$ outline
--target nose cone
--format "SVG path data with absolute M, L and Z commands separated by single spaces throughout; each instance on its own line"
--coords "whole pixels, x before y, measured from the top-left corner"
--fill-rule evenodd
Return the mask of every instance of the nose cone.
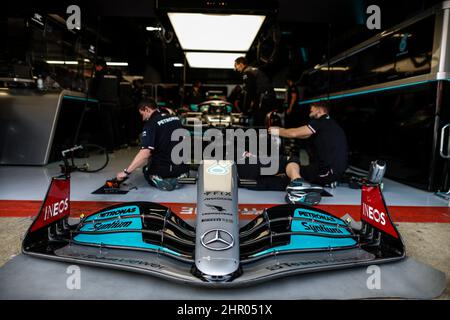
M 199 169 L 199 174 L 197 199 L 196 236 L 195 259 L 196 269 L 201 272 L 203 278 L 213 281 L 225 281 L 239 269 L 239 219 L 237 201 L 237 172 L 235 164 L 231 161 L 204 160 Z
M 210 276 L 225 276 L 229 275 L 233 273 L 238 269 L 239 261 L 234 259 L 218 258 L 214 258 L 207 256 L 209 257 L 203 257 L 197 260 L 196 266 L 199 271 Z

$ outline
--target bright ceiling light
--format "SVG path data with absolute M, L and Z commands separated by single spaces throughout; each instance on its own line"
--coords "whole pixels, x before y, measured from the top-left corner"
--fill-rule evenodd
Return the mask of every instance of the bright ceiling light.
M 64 61 L 50 60 L 45 61 L 49 64 L 58 64 L 65 65 L 63 64 L 68 65 L 76 65 L 79 63 L 76 61 Z
M 183 67 L 185 66 L 181 63 L 174 63 L 173 66 L 176 67 Z
M 244 55 L 241 53 L 229 53 L 207 52 L 185 52 L 186 58 L 190 67 L 193 68 L 206 68 L 229 69 L 234 69 L 234 63 L 235 59 Z
M 320 70 L 325 71 L 348 71 L 349 69 L 349 67 L 328 67 L 324 66 L 320 68 Z
M 235 51 L 239 51 L 244 52 L 248 51 L 265 19 L 264 15 L 217 14 L 183 13 L 179 13 L 169 12 L 168 16 L 183 50 Z
M 128 63 L 126 62 L 107 62 L 105 63 L 109 66 L 128 66 Z
M 349 69 L 349 67 L 334 67 L 323 65 L 317 65 L 313 68 L 316 70 L 327 71 L 348 71 Z
M 162 31 L 162 28 L 160 27 L 155 27 L 150 26 L 146 27 L 146 30 L 149 31 Z

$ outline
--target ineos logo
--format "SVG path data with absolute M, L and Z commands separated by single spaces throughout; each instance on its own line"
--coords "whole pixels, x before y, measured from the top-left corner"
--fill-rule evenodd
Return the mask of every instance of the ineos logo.
M 383 225 L 387 224 L 386 223 L 385 217 L 385 213 L 378 210 L 364 203 L 363 204 L 363 215 L 374 221 Z
M 44 209 L 44 221 L 45 221 L 56 216 L 64 213 L 69 207 L 69 199 L 67 198 L 65 199 L 60 201 L 46 206 Z
M 226 250 L 234 246 L 234 238 L 232 234 L 225 230 L 221 229 L 213 229 L 205 232 L 201 237 L 201 244 L 206 248 L 215 251 L 221 251 Z

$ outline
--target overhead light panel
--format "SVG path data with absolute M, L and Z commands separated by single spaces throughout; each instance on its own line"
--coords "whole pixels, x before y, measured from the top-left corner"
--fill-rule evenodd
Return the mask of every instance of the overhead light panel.
M 184 64 L 180 63 L 174 63 L 173 66 L 176 67 L 184 67 Z
M 105 63 L 109 66 L 128 66 L 128 63 L 126 62 L 107 62 Z
M 183 50 L 200 50 L 217 51 L 244 52 L 248 51 L 265 19 L 264 15 L 221 14 L 186 13 L 169 12 L 168 16 Z
M 234 63 L 235 59 L 243 55 L 242 53 L 235 53 L 201 52 L 184 52 L 189 65 L 192 68 L 206 68 L 229 69 L 234 69 Z
M 327 71 L 347 71 L 351 68 L 347 67 L 334 67 L 323 65 L 317 65 L 313 68 L 316 70 Z
M 50 60 L 45 61 L 49 64 L 67 65 L 76 65 L 79 63 L 76 61 L 67 61 L 51 60 Z
M 324 66 L 319 68 L 321 69 L 319 70 L 324 71 L 348 71 L 349 69 L 349 67 L 328 67 Z
M 162 31 L 162 28 L 160 27 L 147 26 L 146 29 L 148 31 Z

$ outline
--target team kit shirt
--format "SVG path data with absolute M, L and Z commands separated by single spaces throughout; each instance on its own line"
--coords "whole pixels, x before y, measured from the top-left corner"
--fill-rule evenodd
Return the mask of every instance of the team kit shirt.
M 245 108 L 247 111 L 250 105 L 251 101 L 253 101 L 257 104 L 259 101 L 261 94 L 266 93 L 273 93 L 273 87 L 268 77 L 261 71 L 257 68 L 248 66 L 243 70 L 243 89 L 245 96 Z M 256 109 L 259 107 L 255 104 L 252 108 Z
M 169 115 L 162 115 L 158 110 L 151 115 L 151 117 L 144 123 L 141 142 L 141 149 L 149 149 L 152 151 L 151 162 L 151 166 L 170 166 L 173 164 L 171 160 L 171 154 L 172 150 L 179 141 L 172 141 L 171 136 L 174 130 L 183 127 L 178 117 Z
M 329 115 L 324 115 L 318 119 L 313 119 L 309 122 L 308 127 L 314 133 L 311 137 L 313 153 L 311 162 L 317 164 L 321 173 L 326 173 L 331 169 L 334 173 L 339 175 L 343 173 L 347 167 L 348 160 L 347 153 L 347 142 L 345 134 L 342 128 L 337 123 L 335 120 L 330 118 Z

